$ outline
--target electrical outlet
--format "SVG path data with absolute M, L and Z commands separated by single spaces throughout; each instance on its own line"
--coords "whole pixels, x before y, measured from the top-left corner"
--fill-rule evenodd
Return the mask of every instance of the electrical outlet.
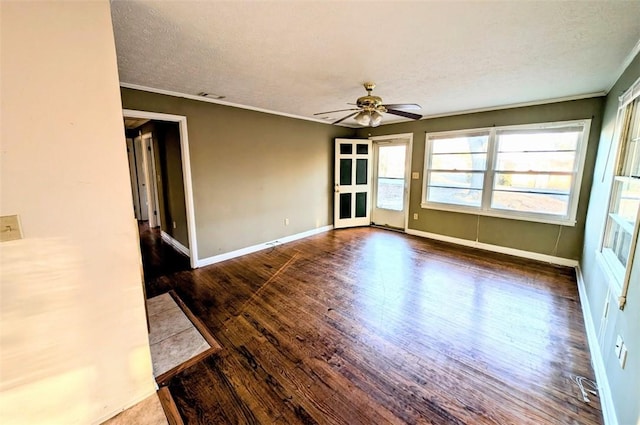
M 419 172 L 412 172 L 412 179 L 416 180 L 419 179 L 419 174 L 420 176 Z
M 413 215 L 413 219 L 416 220 L 418 220 L 418 213 L 414 213 Z
M 0 242 L 22 239 L 22 233 L 19 219 L 18 215 L 12 215 L 10 216 L 4 216 L 0 217 Z
M 619 335 L 618 334 L 615 346 L 615 350 L 616 356 L 619 360 L 620 359 L 622 350 L 624 345 L 624 343 L 622 337 Z

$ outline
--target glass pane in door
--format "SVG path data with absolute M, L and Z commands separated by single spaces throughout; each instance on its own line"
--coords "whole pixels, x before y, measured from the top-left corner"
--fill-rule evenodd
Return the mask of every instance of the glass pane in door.
M 351 218 L 351 205 L 352 193 L 341 193 L 340 198 L 339 215 L 340 219 L 346 219 Z
M 357 159 L 356 162 L 356 184 L 359 185 L 367 184 L 367 177 L 368 159 Z
M 399 211 L 403 210 L 404 204 L 405 171 L 406 145 L 390 146 L 381 145 L 379 149 L 376 203 L 377 208 Z
M 356 194 L 356 207 L 355 216 L 358 217 L 366 217 L 367 213 L 367 193 L 365 192 L 359 192 L 357 193 Z
M 340 185 L 352 185 L 352 159 L 340 159 Z

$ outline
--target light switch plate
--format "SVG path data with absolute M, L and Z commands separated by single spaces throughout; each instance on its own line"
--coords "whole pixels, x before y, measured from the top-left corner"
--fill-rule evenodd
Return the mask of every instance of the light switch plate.
M 620 365 L 622 369 L 624 369 L 626 361 L 627 355 L 627 346 L 623 344 L 621 352 L 619 358 Z
M 22 239 L 22 233 L 21 229 L 18 215 L 11 215 L 9 216 L 0 216 L 0 242 L 10 241 L 15 240 Z
M 412 172 L 412 179 L 416 179 L 415 180 L 419 179 L 419 172 Z

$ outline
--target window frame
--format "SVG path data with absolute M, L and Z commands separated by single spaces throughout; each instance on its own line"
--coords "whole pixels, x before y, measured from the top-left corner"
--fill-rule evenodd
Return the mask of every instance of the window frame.
M 562 121 L 489 127 L 436 132 L 427 132 L 426 131 L 421 208 L 494 217 L 568 226 L 575 226 L 580 192 L 581 188 L 588 142 L 590 133 L 591 119 Z M 573 171 L 571 173 L 574 177 L 570 188 L 567 214 L 563 216 L 552 214 L 525 212 L 499 209 L 491 207 L 491 202 L 494 192 L 494 183 L 495 175 L 500 170 L 495 169 L 498 153 L 497 133 L 501 131 L 518 130 L 526 131 L 537 130 L 545 130 L 582 125 L 583 131 L 576 147 L 576 158 Z M 481 134 L 488 133 L 487 154 L 482 191 L 482 199 L 480 207 L 467 206 L 429 201 L 427 197 L 431 170 L 432 146 L 431 140 L 448 136 L 462 136 L 470 134 Z M 532 174 L 544 174 L 539 172 L 532 172 Z
M 630 235 L 630 248 L 626 266 L 622 265 L 615 254 L 605 247 L 607 243 L 607 236 L 611 227 L 610 214 L 612 210 L 612 206 L 615 201 L 616 181 L 624 177 L 624 168 L 627 158 L 628 149 L 627 144 L 631 140 L 626 138 L 631 124 L 631 105 L 636 102 L 636 113 L 640 114 L 640 77 L 624 94 L 619 97 L 619 103 L 615 120 L 615 127 L 613 139 L 610 149 L 610 154 L 614 149 L 616 153 L 614 159 L 606 164 L 606 169 L 612 169 L 606 176 L 610 179 L 609 186 L 608 200 L 604 213 L 599 247 L 596 253 L 597 264 L 604 273 L 610 290 L 617 299 L 619 309 L 624 310 L 630 280 L 630 276 L 640 231 L 640 206 L 636 212 L 636 221 Z

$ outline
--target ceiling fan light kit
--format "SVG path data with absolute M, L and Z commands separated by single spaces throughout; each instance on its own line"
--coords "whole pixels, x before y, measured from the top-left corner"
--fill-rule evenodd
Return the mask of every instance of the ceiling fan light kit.
M 399 116 L 416 120 L 421 119 L 421 115 L 399 110 L 402 109 L 421 109 L 420 105 L 414 104 L 383 104 L 381 97 L 372 95 L 371 92 L 375 87 L 375 83 L 369 82 L 363 84 L 368 94 L 358 98 L 355 105 L 358 108 L 353 108 L 341 110 L 322 112 L 313 115 L 321 115 L 338 112 L 349 111 L 355 111 L 346 116 L 341 118 L 332 124 L 337 124 L 352 117 L 359 125 L 364 126 L 376 127 L 380 125 L 383 117 L 382 113 L 388 113 Z

